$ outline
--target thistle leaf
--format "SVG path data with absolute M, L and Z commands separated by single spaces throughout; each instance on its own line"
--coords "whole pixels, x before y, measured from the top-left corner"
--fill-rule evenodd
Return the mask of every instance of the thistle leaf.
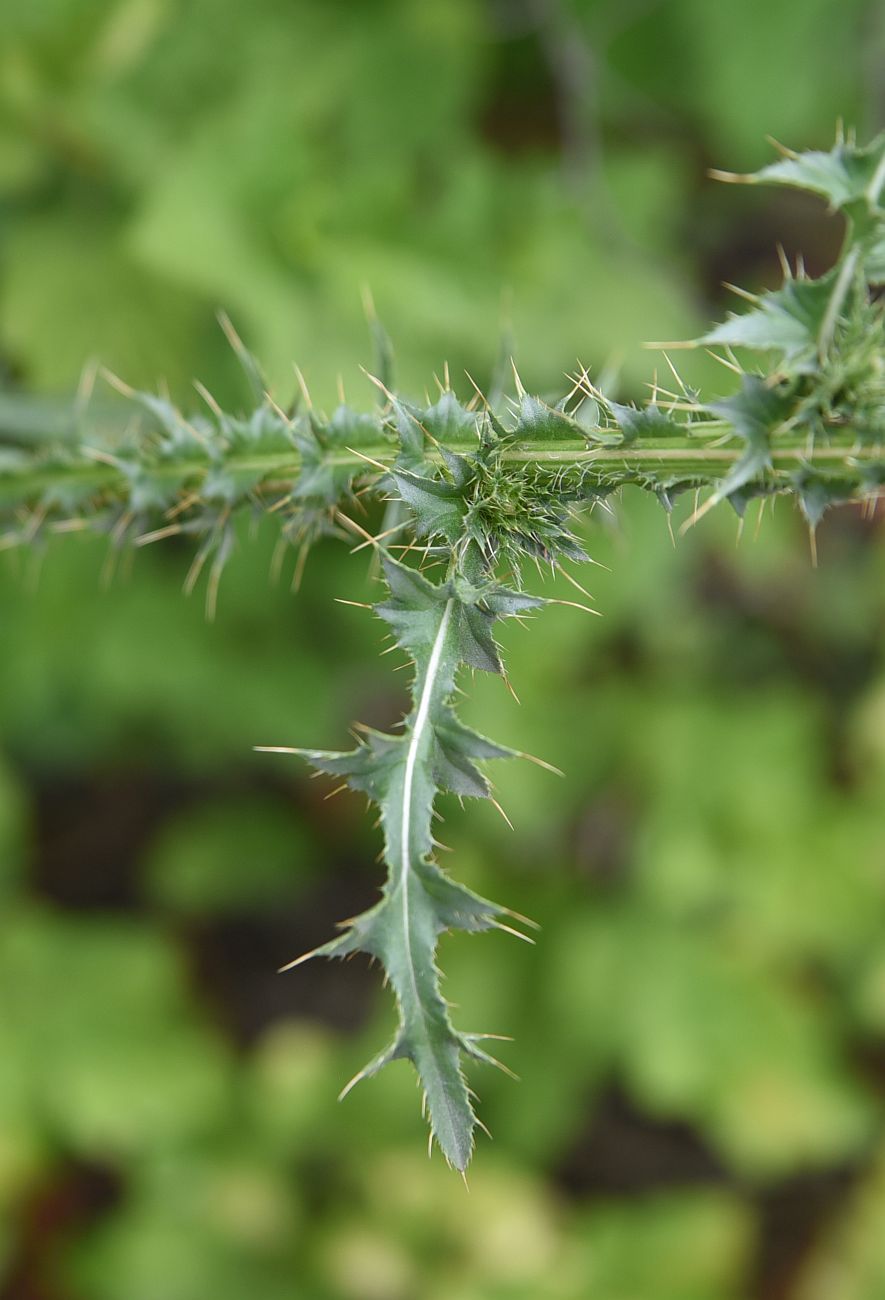
M 301 455 L 300 471 L 291 492 L 292 501 L 307 502 L 322 506 L 332 506 L 346 495 L 359 471 L 359 463 L 341 463 L 342 454 L 352 449 L 358 452 L 362 447 L 377 444 L 381 431 L 380 421 L 374 413 L 358 413 L 341 404 L 327 422 L 311 411 L 306 420 L 296 424 L 293 430 L 294 441 Z
M 745 449 L 741 457 L 714 493 L 714 500 L 723 500 L 737 490 L 743 489 L 771 467 L 771 436 L 789 416 L 791 409 L 790 398 L 778 389 L 769 387 L 756 375 L 743 375 L 740 389 L 734 396 L 709 404 L 707 409 L 717 416 L 728 421 L 745 443 Z
M 261 481 L 265 474 L 262 462 L 265 457 L 295 456 L 295 444 L 288 422 L 264 401 L 246 420 L 224 415 L 221 426 L 222 437 L 213 444 L 214 462 L 203 483 L 202 496 L 205 500 L 232 505 L 246 498 Z
M 802 512 L 811 529 L 816 529 L 827 510 L 836 505 L 854 499 L 856 492 L 856 482 L 842 476 L 812 471 L 805 469 L 793 477 Z
M 411 1059 L 424 1087 L 433 1135 L 450 1163 L 462 1171 L 470 1159 L 476 1120 L 461 1068 L 461 1052 L 482 1058 L 472 1039 L 455 1030 L 440 988 L 435 956 L 439 935 L 447 930 L 481 931 L 495 926 L 505 909 L 450 879 L 433 860 L 431 822 L 436 794 L 443 789 L 467 797 L 487 797 L 490 787 L 477 762 L 513 756 L 514 752 L 472 731 L 458 719 L 451 704 L 457 671 L 464 664 L 496 672 L 502 669 L 491 629 L 496 620 L 526 611 L 544 602 L 489 582 L 477 585 L 456 574 L 437 584 L 386 555 L 382 563 L 390 595 L 375 608 L 414 663 L 413 707 L 396 735 L 365 729 L 355 749 L 347 752 L 299 751 L 316 769 L 343 779 L 354 789 L 364 792 L 379 806 L 388 874 L 381 898 L 373 908 L 346 923 L 342 934 L 310 954 L 341 957 L 360 950 L 380 960 L 396 995 L 400 1025 L 392 1043 L 356 1077 L 369 1077 L 393 1059 Z
M 519 401 L 517 421 L 510 436 L 515 440 L 532 439 L 546 440 L 582 438 L 582 430 L 571 418 L 531 395 L 523 393 Z
M 620 404 L 609 399 L 606 404 L 621 431 L 623 445 L 629 445 L 639 438 L 651 438 L 680 436 L 685 432 L 673 419 L 653 403 L 643 408 Z
M 753 173 L 739 178 L 749 183 L 777 184 L 805 190 L 823 196 L 834 209 L 845 208 L 860 201 L 876 207 L 885 186 L 885 131 L 864 148 L 839 139 L 829 152 L 813 150 L 786 156 Z
M 459 487 L 443 478 L 431 478 L 405 470 L 394 469 L 391 476 L 402 499 L 414 512 L 416 534 L 420 537 L 442 536 L 449 542 L 455 542 L 463 531 L 464 498 Z
M 697 341 L 701 344 L 716 346 L 745 347 L 753 349 L 778 352 L 784 362 L 795 373 L 815 370 L 821 338 L 836 285 L 837 273 L 835 269 L 817 280 L 790 279 L 778 290 L 762 294 L 750 309 L 740 314 L 730 314 L 727 320 L 717 325 Z
M 476 415 L 462 404 L 448 387 L 442 393 L 437 402 L 426 409 L 416 411 L 416 415 L 421 425 L 431 440 L 441 443 L 473 440 L 476 432 Z

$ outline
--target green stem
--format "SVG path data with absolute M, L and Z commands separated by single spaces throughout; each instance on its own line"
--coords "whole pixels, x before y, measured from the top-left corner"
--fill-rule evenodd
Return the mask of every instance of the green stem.
M 675 476 L 713 483 L 726 476 L 742 455 L 742 447 L 715 445 L 727 431 L 720 427 L 711 432 L 684 438 L 638 439 L 626 446 L 590 445 L 580 440 L 525 442 L 501 452 L 501 460 L 512 463 L 558 466 L 605 479 L 608 473 L 627 470 L 648 481 L 664 485 Z M 124 471 L 104 462 L 72 461 L 0 470 L 0 507 L 25 507 L 38 501 L 47 491 L 60 496 L 74 489 L 112 498 L 125 492 L 128 485 Z M 790 471 L 807 464 L 828 468 L 881 461 L 883 452 L 872 446 L 858 445 L 856 433 L 843 429 L 822 445 L 809 449 L 806 439 L 783 437 L 770 450 L 774 470 Z M 258 474 L 263 487 L 284 492 L 295 481 L 299 466 L 298 455 L 286 452 L 225 457 L 224 468 L 232 474 Z M 207 459 L 171 460 L 151 467 L 153 478 L 176 480 L 186 487 L 197 487 L 212 466 Z M 331 466 L 359 469 L 373 463 L 392 466 L 397 453 L 388 441 L 356 451 L 331 454 L 325 462 Z M 472 449 L 476 443 L 459 442 L 446 447 L 460 453 Z M 428 460 L 440 460 L 439 452 L 429 452 Z

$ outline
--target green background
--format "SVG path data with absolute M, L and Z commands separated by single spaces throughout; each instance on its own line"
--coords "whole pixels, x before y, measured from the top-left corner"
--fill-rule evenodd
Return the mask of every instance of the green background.
M 274 523 L 243 528 L 213 624 L 180 592 L 189 550 L 175 541 L 108 564 L 105 543 L 72 535 L 0 557 L 0 1292 L 4 1300 L 585 1300 L 875 1300 L 885 1294 L 885 834 L 885 558 L 881 519 L 846 510 L 825 520 L 812 570 L 805 526 L 788 503 L 738 523 L 725 506 L 673 546 L 661 507 L 630 493 L 585 527 L 597 568 L 584 573 L 604 620 L 555 606 L 504 639 L 518 705 L 498 680 L 468 682 L 465 716 L 483 731 L 562 766 L 563 780 L 525 764 L 501 766 L 494 778 L 514 832 L 486 805 L 443 807 L 454 874 L 542 923 L 534 950 L 499 935 L 443 939 L 442 962 L 459 1024 L 515 1035 L 500 1053 L 523 1081 L 472 1073 L 495 1143 L 481 1139 L 468 1191 L 426 1148 L 413 1075 L 399 1064 L 337 1105 L 335 1092 L 384 1040 L 394 1015 L 376 975 L 358 961 L 273 973 L 375 897 L 378 842 L 358 797 L 333 800 L 291 760 L 252 754 L 254 743 L 339 746 L 352 719 L 389 725 L 405 701 L 378 622 L 331 599 L 370 600 L 375 586 L 364 558 L 331 541 L 314 552 L 298 595 L 270 577 Z M 317 402 L 371 402 L 365 287 L 398 345 L 398 384 L 418 395 L 448 361 L 456 389 L 489 382 L 503 337 L 511 337 L 525 384 L 557 394 L 579 359 L 620 398 L 640 398 L 660 361 L 641 341 L 693 336 L 725 305 L 720 283 L 776 284 L 776 241 L 822 272 L 838 249 L 839 225 L 806 197 L 713 186 L 706 168 L 750 169 L 768 160 L 767 132 L 795 147 L 828 146 L 838 116 L 867 136 L 883 123 L 884 13 L 868 0 L 667 0 L 633 3 L 358 0 L 38 0 L 0 6 L 0 366 L 7 405 L 21 392 L 70 396 L 91 361 L 194 405 L 194 375 L 227 402 L 243 397 L 215 312 L 226 308 L 285 400 L 296 360 Z M 721 388 L 726 372 L 694 356 L 686 375 Z

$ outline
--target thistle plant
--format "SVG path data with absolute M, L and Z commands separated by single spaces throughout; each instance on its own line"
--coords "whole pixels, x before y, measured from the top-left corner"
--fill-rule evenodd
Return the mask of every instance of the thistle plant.
M 574 530 L 577 517 L 629 484 L 654 493 L 668 512 L 679 494 L 691 489 L 699 501 L 683 528 L 724 500 L 742 514 L 752 497 L 794 496 L 812 531 L 834 503 L 873 501 L 885 483 L 885 328 L 876 286 L 885 279 L 885 134 L 864 149 L 840 135 L 830 152 L 789 153 L 751 176 L 717 173 L 723 180 L 797 187 L 821 196 L 845 218 L 844 244 L 835 267 L 815 280 L 783 260 L 783 285 L 760 295 L 741 293 L 750 304 L 687 346 L 714 348 L 734 374 L 733 389 L 726 397 L 703 396 L 675 378 L 642 406 L 620 404 L 597 390 L 583 370 L 556 403 L 527 394 L 517 380 L 513 398 L 456 397 L 447 378 L 436 402 L 415 403 L 395 390 L 386 336 L 375 321 L 377 405 L 367 412 L 341 405 L 328 417 L 314 408 L 305 390 L 286 410 L 273 399 L 256 363 L 228 325 L 254 399 L 249 410 L 227 413 L 202 389 L 206 409 L 187 418 L 166 399 L 123 389 L 137 416 L 118 437 L 90 427 L 89 405 L 44 438 L 34 417 L 4 432 L 0 452 L 0 547 L 37 546 L 53 532 L 81 529 L 107 534 L 112 553 L 177 535 L 193 538 L 196 553 L 185 585 L 190 590 L 207 568 L 207 607 L 211 615 L 241 515 L 269 513 L 280 523 L 279 555 L 294 547 L 297 572 L 319 537 L 359 535 L 376 550 L 386 593 L 374 609 L 412 664 L 411 708 L 391 733 L 359 727 L 352 750 L 263 746 L 273 752 L 297 755 L 318 770 L 367 795 L 380 814 L 387 874 L 378 903 L 341 925 L 339 935 L 289 964 L 363 951 L 382 965 L 396 998 L 399 1021 L 392 1041 L 344 1089 L 396 1059 L 409 1058 L 421 1079 L 432 1135 L 450 1163 L 463 1172 L 471 1157 L 477 1119 L 463 1069 L 464 1060 L 499 1064 L 484 1045 L 490 1035 L 455 1028 L 440 988 L 436 944 L 444 931 L 502 929 L 525 938 L 526 920 L 449 878 L 434 859 L 433 823 L 438 796 L 491 797 L 484 763 L 522 755 L 472 731 L 457 716 L 455 699 L 462 667 L 504 674 L 495 625 L 532 614 L 548 602 L 526 587 L 535 568 L 566 572 L 589 559 Z M 385 503 L 384 523 L 374 537 L 352 518 L 351 506 L 361 493 Z

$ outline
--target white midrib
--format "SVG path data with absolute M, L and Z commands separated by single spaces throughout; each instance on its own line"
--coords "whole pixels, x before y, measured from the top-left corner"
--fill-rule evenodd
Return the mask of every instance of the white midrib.
M 417 996 L 417 988 L 411 956 L 409 921 L 409 879 L 411 871 L 410 840 L 414 778 L 420 744 L 427 726 L 434 686 L 439 669 L 449 622 L 455 600 L 450 598 L 446 603 L 437 633 L 434 640 L 425 675 L 407 752 L 403 788 L 401 830 L 401 867 L 400 882 L 402 898 L 405 940 L 409 961 L 409 968 L 414 990 Z
M 434 640 L 426 670 L 406 756 L 402 802 L 400 891 L 402 910 L 403 932 L 408 974 L 415 1005 L 420 1009 L 425 1040 L 429 1040 L 418 985 L 412 950 L 410 927 L 410 901 L 409 890 L 411 869 L 410 842 L 414 779 L 420 745 L 428 724 L 433 693 L 440 667 L 445 641 L 455 599 L 450 598 L 446 603 L 437 633 Z M 441 1094 L 447 1095 L 440 1076 Z

